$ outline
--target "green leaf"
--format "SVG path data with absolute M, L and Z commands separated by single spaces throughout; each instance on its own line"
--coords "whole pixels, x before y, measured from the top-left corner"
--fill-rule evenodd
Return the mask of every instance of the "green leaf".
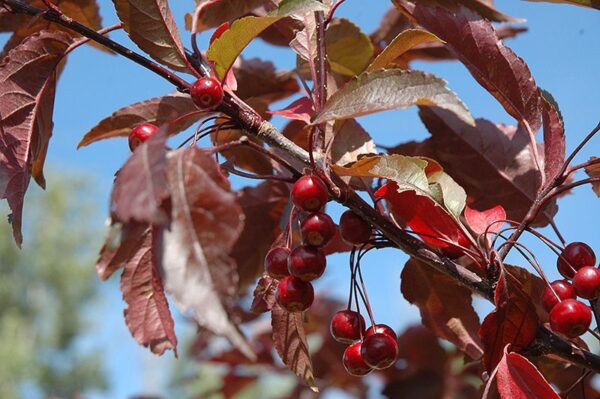
M 281 17 L 290 16 L 297 16 L 302 15 L 306 13 L 320 11 L 327 11 L 330 9 L 326 5 L 316 0 L 283 0 L 277 9 L 267 15 L 272 16 L 277 16 Z
M 347 84 L 329 98 L 322 111 L 312 123 L 317 124 L 332 120 L 347 119 L 393 109 L 403 109 L 416 105 L 426 105 L 435 106 L 446 109 L 454 113 L 461 119 L 470 125 L 474 125 L 474 120 L 464 103 L 459 99 L 457 95 L 446 87 L 446 82 L 437 76 L 417 71 L 406 71 L 394 69 L 362 74 Z
M 393 61 L 395 60 L 407 51 L 420 44 L 431 42 L 444 42 L 442 40 L 432 33 L 418 29 L 408 29 L 398 34 L 393 40 L 377 57 L 367 68 L 368 73 L 381 69 L 388 68 L 393 65 Z
M 119 18 L 123 24 L 123 28 L 129 35 L 132 41 L 155 60 L 170 68 L 184 72 L 189 72 L 185 51 L 178 29 L 168 4 L 168 0 L 113 0 Z
M 325 35 L 328 60 L 333 71 L 346 76 L 355 76 L 363 72 L 366 67 L 373 57 L 374 51 L 373 45 L 369 37 L 361 31 L 359 27 L 347 19 L 337 19 L 329 25 Z
M 467 196 L 465 190 L 445 172 L 439 171 L 428 176 L 431 191 L 433 191 L 432 185 L 433 186 L 440 190 L 441 195 L 441 199 L 440 203 L 457 218 L 461 215 L 466 203 Z
M 270 16 L 260 17 L 248 16 L 235 21 L 228 30 L 223 33 L 221 37 L 217 39 L 212 43 L 207 52 L 207 57 L 209 61 L 214 62 L 214 69 L 218 77 L 223 80 L 229 70 L 237 58 L 246 46 L 256 37 L 267 28 L 282 18 L 277 16 Z
M 567 4 L 579 6 L 589 7 L 600 10 L 600 3 L 596 0 L 527 0 L 525 1 L 536 2 L 546 2 L 562 4 Z

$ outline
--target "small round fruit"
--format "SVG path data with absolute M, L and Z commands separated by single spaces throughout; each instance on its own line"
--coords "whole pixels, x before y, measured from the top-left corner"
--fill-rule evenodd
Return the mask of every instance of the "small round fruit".
M 201 109 L 206 110 L 214 108 L 222 102 L 224 93 L 221 84 L 217 79 L 210 77 L 202 77 L 193 84 L 190 91 L 191 97 L 196 106 Z
M 363 244 L 369 241 L 371 236 L 372 230 L 371 226 L 359 216 L 351 210 L 347 210 L 341 215 L 339 226 L 341 235 L 344 241 L 352 245 L 358 245 Z
M 290 275 L 295 277 L 304 281 L 311 281 L 320 278 L 326 269 L 326 258 L 323 252 L 317 248 L 305 245 L 301 245 L 292 250 L 288 258 L 288 270 Z
M 384 369 L 393 365 L 397 358 L 398 354 L 398 349 L 397 342 L 389 335 L 382 333 L 377 333 L 365 338 L 362 343 L 361 352 L 362 357 L 369 366 L 376 369 Z
M 578 296 L 587 299 L 594 299 L 600 296 L 600 269 L 592 266 L 585 266 L 577 271 L 573 279 L 573 286 Z
M 361 339 L 361 335 L 364 334 L 365 325 L 365 321 L 362 315 L 355 311 L 349 310 L 344 310 L 336 312 L 331 321 L 330 330 L 333 337 L 337 342 L 348 344 L 353 343 Z
M 572 285 L 566 280 L 557 280 L 550 284 L 551 288 L 547 286 L 546 287 L 542 295 L 542 304 L 545 309 L 549 312 L 553 309 L 556 304 L 563 300 L 570 299 L 575 299 L 576 297 L 575 291 Z
M 591 324 L 592 318 L 592 313 L 589 307 L 577 300 L 573 299 L 566 299 L 555 306 L 550 313 L 550 324 L 553 331 L 560 333 L 570 338 L 575 338 L 585 333 Z
M 336 231 L 336 226 L 330 216 L 321 212 L 313 212 L 304 219 L 301 224 L 301 233 L 304 244 L 319 247 L 326 245 L 333 237 Z
M 157 126 L 149 123 L 143 123 L 136 126 L 131 130 L 128 141 L 129 141 L 129 147 L 132 152 L 140 145 L 145 142 L 155 133 L 160 129 Z
M 362 357 L 361 350 L 362 342 L 357 342 L 348 346 L 345 350 L 343 356 L 343 364 L 346 370 L 350 375 L 359 376 L 363 376 L 371 372 L 372 368 L 366 364 Z
M 276 279 L 280 279 L 284 277 L 289 275 L 288 268 L 288 259 L 290 252 L 289 248 L 283 247 L 274 247 L 269 251 L 265 257 L 264 263 L 265 271 L 272 277 Z
M 560 273 L 566 278 L 571 279 L 578 270 L 585 266 L 592 266 L 596 264 L 596 256 L 592 248 L 586 244 L 581 242 L 573 242 L 565 247 L 557 261 L 557 267 Z
M 295 206 L 300 209 L 306 211 L 318 211 L 325 205 L 329 198 L 328 190 L 326 186 L 319 177 L 312 175 L 305 175 L 296 181 L 291 190 L 291 199 Z
M 276 293 L 276 302 L 285 309 L 291 312 L 298 312 L 306 310 L 311 306 L 314 299 L 314 290 L 312 284 L 301 280 L 292 276 L 287 276 L 280 280 Z
M 394 330 L 389 326 L 385 324 L 376 324 L 371 326 L 366 330 L 365 337 L 369 337 L 370 336 L 379 333 L 385 334 L 389 336 L 396 342 L 397 342 L 397 336 Z

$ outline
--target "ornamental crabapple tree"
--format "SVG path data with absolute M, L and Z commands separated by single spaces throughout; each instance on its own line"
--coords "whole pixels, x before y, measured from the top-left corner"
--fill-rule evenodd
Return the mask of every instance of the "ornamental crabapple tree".
M 174 92 L 117 110 L 84 135 L 80 147 L 110 138 L 128 137 L 132 155 L 118 171 L 110 198 L 110 228 L 96 267 L 102 281 L 121 269 L 121 288 L 126 305 L 125 321 L 135 340 L 158 355 L 178 347 L 167 296 L 202 328 L 193 349 L 197 358 L 226 365 L 229 397 L 259 377 L 248 372 L 254 364 L 282 374 L 274 354 L 311 389 L 337 387 L 365 396 L 366 388 L 360 376 L 374 372 L 385 381 L 384 394 L 390 397 L 435 390 L 435 397 L 557 398 L 561 395 L 599 395 L 589 381 L 600 369 L 600 357 L 589 350 L 581 335 L 600 340 L 596 327 L 600 278 L 594 250 L 584 243 L 568 241 L 554 222 L 558 198 L 580 186 L 589 185 L 600 195 L 600 161 L 594 158 L 575 165 L 574 159 L 600 129 L 596 126 L 571 154 L 566 155 L 564 122 L 552 96 L 538 87 L 525 61 L 502 42 L 525 31 L 509 23 L 516 21 L 485 0 L 393 0 L 378 30 L 368 36 L 350 20 L 335 16 L 340 7 L 366 7 L 351 1 L 281 0 L 202 0 L 186 19 L 192 37 L 189 46 L 184 45 L 167 0 L 113 0 L 120 24 L 103 28 L 95 0 L 0 0 L 0 24 L 12 34 L 3 51 L 0 69 L 0 194 L 12 210 L 9 220 L 18 246 L 22 241 L 23 200 L 31 179 L 44 187 L 43 167 L 50 140 L 56 86 L 70 53 L 88 43 L 132 61 L 172 84 Z M 361 270 L 370 251 L 392 247 L 411 256 L 401 272 L 403 296 L 419 308 L 424 326 L 411 328 L 398 336 L 390 326 L 378 323 Z M 412 60 L 460 61 L 515 121 L 514 127 L 476 118 L 442 78 L 410 68 Z M 377 145 L 355 118 L 388 110 L 415 107 L 431 138 L 377 151 Z M 327 271 L 327 255 L 336 252 L 349 254 L 348 302 L 344 305 L 313 288 L 312 283 Z M 241 57 L 245 47 L 259 38 L 298 57 L 295 72 L 277 71 L 271 62 Z M 520 240 L 529 234 L 556 254 L 557 268 L 565 280 L 549 281 L 535 253 Z M 496 308 L 481 320 L 472 305 L 473 294 L 490 301 Z M 209 347 L 212 336 L 227 337 L 232 348 L 216 356 Z M 262 182 L 234 191 L 228 179 L 232 174 Z M 107 35 L 122 28 L 139 49 L 127 48 Z M 326 212 L 332 200 L 347 208 L 337 225 Z M 308 351 L 307 334 L 320 335 L 323 344 L 314 352 Z M 510 252 L 519 253 L 528 269 L 504 262 Z M 296 100 L 283 109 L 271 109 L 271 104 L 296 94 Z M 261 324 L 260 313 L 271 313 L 269 329 L 241 327 Z M 281 132 L 269 122 L 272 116 L 289 120 Z M 538 229 L 550 224 L 557 237 L 548 237 Z M 597 8 L 595 1 L 559 1 Z M 203 42 L 198 34 L 215 29 L 210 40 Z M 452 342 L 454 350 L 440 346 L 438 338 Z

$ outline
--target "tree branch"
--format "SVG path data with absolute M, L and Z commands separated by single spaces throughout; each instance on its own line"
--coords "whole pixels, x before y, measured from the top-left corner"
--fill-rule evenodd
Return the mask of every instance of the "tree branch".
M 334 173 L 332 177 L 333 183 L 342 189 L 342 195 L 334 199 L 340 203 L 348 207 L 369 222 L 400 249 L 433 268 L 460 283 L 472 291 L 493 302 L 494 287 L 492 282 L 479 276 L 448 258 L 442 257 L 430 249 L 422 242 L 399 229 L 389 220 L 361 198 L 355 191 L 344 183 L 341 178 Z M 174 73 L 93 30 L 54 10 L 43 10 L 29 5 L 20 0 L 0 0 L 0 4 L 8 7 L 13 12 L 42 17 L 47 20 L 64 26 L 106 47 L 164 78 L 184 92 L 189 91 L 189 84 Z M 250 107 L 239 99 L 226 95 L 223 103 L 217 110 L 227 115 L 234 120 L 249 134 L 286 154 L 290 158 L 306 166 L 310 165 L 310 158 L 307 152 L 285 137 L 272 125 L 263 119 Z M 600 373 L 600 357 L 575 347 L 541 325 L 536 341 L 531 345 L 531 350 L 543 354 L 551 353 L 561 358 Z M 513 235 L 518 238 L 528 225 L 527 218 L 521 229 Z M 323 163 L 322 158 L 316 161 Z

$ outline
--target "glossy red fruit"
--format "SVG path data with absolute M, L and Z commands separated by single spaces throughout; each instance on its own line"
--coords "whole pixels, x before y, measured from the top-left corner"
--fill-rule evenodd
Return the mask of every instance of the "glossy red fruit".
M 211 77 L 202 77 L 193 84 L 190 91 L 191 97 L 196 106 L 201 109 L 211 109 L 216 107 L 222 102 L 224 93 L 221 84 L 218 80 Z
M 333 317 L 331 322 L 330 329 L 333 338 L 338 342 L 348 344 L 353 343 L 361 339 L 361 334 L 364 334 L 364 330 L 366 325 L 363 316 L 358 313 L 358 312 L 350 310 L 343 310 L 337 312 Z
M 306 211 L 318 211 L 325 205 L 329 198 L 328 190 L 326 186 L 319 177 L 311 175 L 305 175 L 296 181 L 291 190 L 291 199 L 295 206 L 300 209 Z
M 389 335 L 382 333 L 377 333 L 365 338 L 362 343 L 361 352 L 364 361 L 371 367 L 377 369 L 384 369 L 389 367 L 395 363 L 398 355 L 398 349 L 397 342 Z
M 363 244 L 369 241 L 371 236 L 372 230 L 371 226 L 355 213 L 351 210 L 347 210 L 341 215 L 339 226 L 341 235 L 344 241 L 352 245 L 358 245 Z
M 303 242 L 308 245 L 318 247 L 326 245 L 332 238 L 335 234 L 336 230 L 336 226 L 330 216 L 321 212 L 314 212 L 305 217 L 301 224 L 301 231 Z
M 371 372 L 372 368 L 366 364 L 362 357 L 361 350 L 362 342 L 357 342 L 350 345 L 345 349 L 343 357 L 343 364 L 347 372 L 352 375 L 357 376 L 363 376 Z
M 594 299 L 600 296 L 600 269 L 592 266 L 585 266 L 577 271 L 573 279 L 573 286 L 578 296 L 587 299 Z
M 157 126 L 149 123 L 143 123 L 134 127 L 131 131 L 129 137 L 129 147 L 132 152 L 140 145 L 145 142 L 155 133 L 160 129 Z
M 285 247 L 274 247 L 269 251 L 265 257 L 264 263 L 265 271 L 272 277 L 276 279 L 280 279 L 284 277 L 289 275 L 288 268 L 288 258 L 291 251 Z
M 596 256 L 592 248 L 586 244 L 581 242 L 575 242 L 566 246 L 557 261 L 557 267 L 560 273 L 566 278 L 571 279 L 578 270 L 585 266 L 594 266 L 596 263 Z
M 547 285 L 542 295 L 542 304 L 549 313 L 554 307 L 558 303 L 563 300 L 570 299 L 575 299 L 576 297 L 575 289 L 573 287 L 567 280 L 558 280 L 550 283 L 552 289 Z
M 297 312 L 306 310 L 311 306 L 314 299 L 314 290 L 312 284 L 301 280 L 292 276 L 287 276 L 280 280 L 276 293 L 276 302 L 285 309 L 291 312 Z
M 585 333 L 591 324 L 592 318 L 592 313 L 589 307 L 577 300 L 573 299 L 566 299 L 555 306 L 550 313 L 550 324 L 553 331 L 563 334 L 570 338 L 575 338 Z
M 305 245 L 301 245 L 291 251 L 290 255 L 288 258 L 288 270 L 290 275 L 295 277 L 304 281 L 311 281 L 320 278 L 326 269 L 326 258 L 323 252 L 317 248 Z
M 385 334 L 389 336 L 396 342 L 397 342 L 397 336 L 394 330 L 389 326 L 385 324 L 378 324 L 370 326 L 366 331 L 365 336 L 366 337 L 368 337 L 375 334 L 380 333 Z

